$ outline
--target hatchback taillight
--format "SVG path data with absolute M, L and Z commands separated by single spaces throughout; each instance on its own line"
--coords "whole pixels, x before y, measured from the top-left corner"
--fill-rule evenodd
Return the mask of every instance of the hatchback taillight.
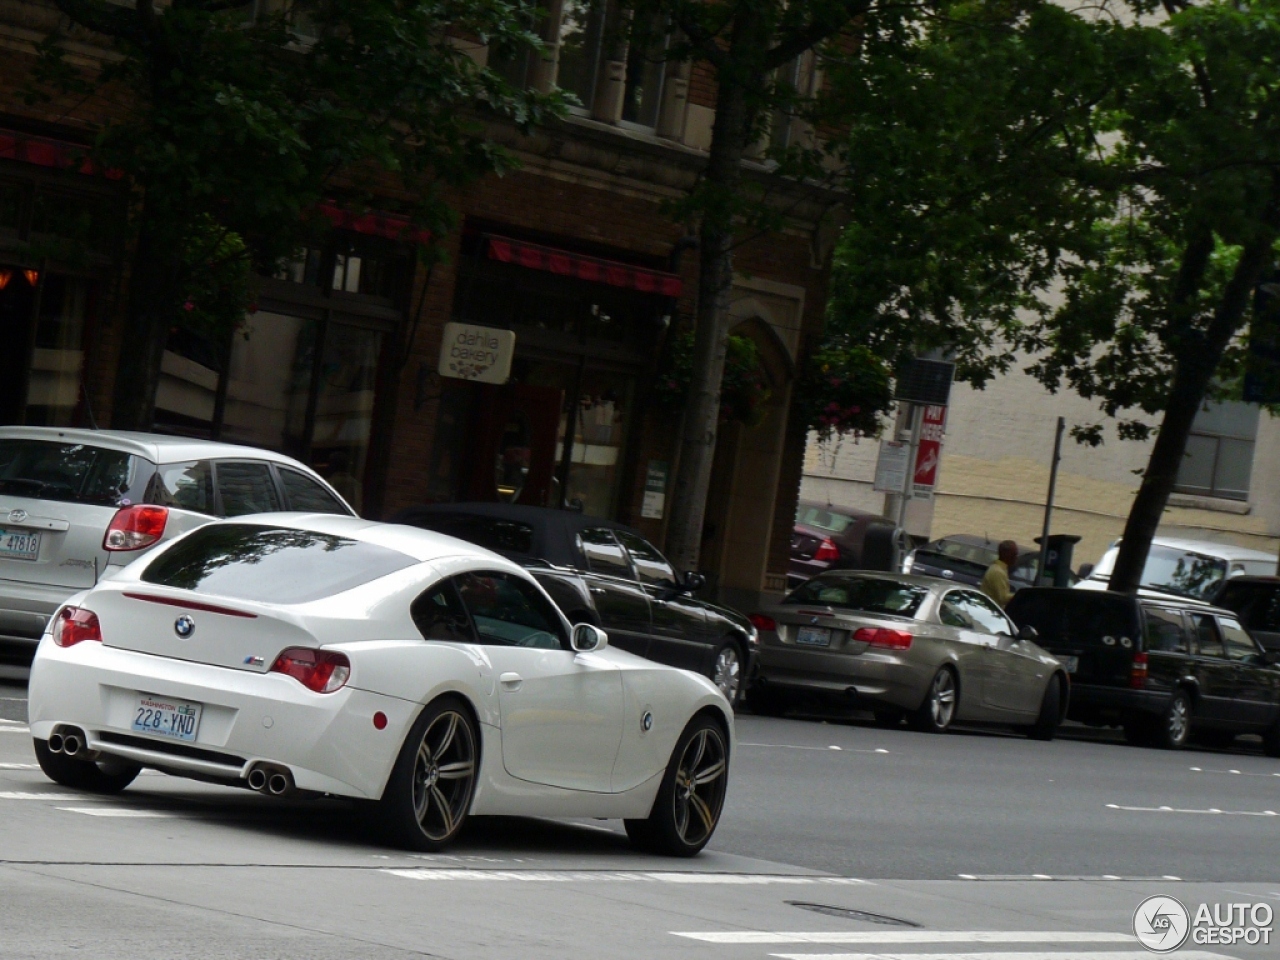
M 55 644 L 61 647 L 71 647 L 85 640 L 102 642 L 103 638 L 99 621 L 95 613 L 86 609 L 72 606 L 62 607 L 55 618 L 51 631 Z
M 160 540 L 166 528 L 169 511 L 165 507 L 150 505 L 133 505 L 120 509 L 113 518 L 104 537 L 103 546 L 105 550 L 114 552 L 138 550 L 151 546 Z
M 884 628 L 861 628 L 853 633 L 853 641 L 864 642 L 872 646 L 901 650 L 910 649 L 913 639 L 912 634 L 899 630 Z
M 1130 679 L 1130 687 L 1134 689 L 1141 689 L 1145 687 L 1148 676 L 1148 656 L 1146 652 L 1139 652 L 1134 654 L 1131 668 Z
M 748 619 L 755 628 L 759 631 L 777 631 L 777 623 L 773 618 L 759 613 L 755 613 L 750 615 Z
M 817 561 L 835 561 L 840 559 L 840 550 L 830 538 L 824 538 L 819 544 L 813 555 L 813 559 Z
M 305 648 L 288 648 L 279 654 L 269 671 L 282 673 L 292 677 L 316 693 L 331 693 L 341 689 L 347 682 L 351 673 L 349 660 L 343 653 Z

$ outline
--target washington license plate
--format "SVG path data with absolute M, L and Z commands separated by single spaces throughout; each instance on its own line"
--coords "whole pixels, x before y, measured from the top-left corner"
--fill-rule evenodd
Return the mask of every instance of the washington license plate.
M 37 532 L 10 530 L 0 528 L 0 557 L 34 561 L 38 559 L 41 535 Z
M 153 695 L 140 694 L 135 707 L 132 731 L 189 742 L 196 739 L 203 704 L 164 699 Z
M 809 627 L 799 627 L 797 634 L 796 641 L 798 645 L 823 646 L 830 646 L 832 632 L 831 628 Z

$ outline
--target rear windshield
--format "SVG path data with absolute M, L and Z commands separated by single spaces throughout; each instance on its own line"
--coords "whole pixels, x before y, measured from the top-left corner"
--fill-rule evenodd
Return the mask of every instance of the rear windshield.
M 814 527 L 833 533 L 841 533 L 853 523 L 854 518 L 849 516 L 840 514 L 818 507 L 801 505 L 797 511 L 796 523 Z
M 1153 543 L 1150 549 L 1141 579 L 1141 586 L 1203 600 L 1228 573 L 1228 562 L 1223 558 Z M 1113 570 L 1118 551 L 1117 546 L 1108 550 L 1090 576 L 1091 579 L 1106 579 Z
M 825 574 L 806 582 L 783 600 L 784 604 L 817 604 L 870 613 L 914 617 L 920 605 L 928 593 L 927 588 L 886 579 L 862 577 L 844 577 Z
M 997 558 L 997 551 L 992 547 L 944 539 L 928 544 L 921 548 L 921 552 L 937 554 L 952 559 L 960 560 L 988 567 Z
M 228 598 L 285 604 L 303 603 L 338 594 L 410 566 L 417 561 L 397 551 L 353 539 L 309 531 L 247 524 L 230 523 L 204 525 L 156 558 L 141 575 L 142 581 Z
M 495 552 L 530 555 L 534 553 L 533 540 L 534 528 L 527 524 L 502 518 L 467 514 L 422 514 L 412 518 L 412 524 L 467 541 Z
M 1059 589 L 1025 589 L 1016 593 L 1007 607 L 1008 616 L 1020 627 L 1030 625 L 1038 632 L 1037 643 L 1049 649 L 1059 645 L 1101 645 L 1105 636 L 1115 639 L 1122 637 L 1136 638 L 1138 634 L 1135 605 L 1124 597 L 1106 595 L 1098 592 L 1063 588 Z
M 154 467 L 149 461 L 124 452 L 88 445 L 29 439 L 2 439 L 0 443 L 0 494 L 12 496 L 113 507 L 141 501 Z

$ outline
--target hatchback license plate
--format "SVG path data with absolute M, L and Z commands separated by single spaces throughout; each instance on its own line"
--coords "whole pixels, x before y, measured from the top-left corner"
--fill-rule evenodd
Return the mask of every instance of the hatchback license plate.
M 829 646 L 831 641 L 832 630 L 828 628 L 812 627 L 805 626 L 798 629 L 796 641 L 798 645 Z
M 1075 674 L 1078 670 L 1078 657 L 1074 656 L 1064 656 L 1059 658 L 1068 674 Z
M 0 529 L 0 557 L 33 561 L 38 560 L 41 535 L 36 532 Z
M 195 742 L 203 704 L 180 701 L 172 701 L 146 694 L 140 694 L 136 704 L 132 726 L 133 731 L 188 742 Z

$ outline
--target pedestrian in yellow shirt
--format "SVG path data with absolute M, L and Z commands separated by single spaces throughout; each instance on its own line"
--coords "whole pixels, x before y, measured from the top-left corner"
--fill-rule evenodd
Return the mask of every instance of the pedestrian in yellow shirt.
M 1010 585 L 1009 574 L 1010 570 L 1016 563 L 1019 551 L 1016 542 L 1007 539 L 997 546 L 998 559 L 988 567 L 980 583 L 980 589 L 1001 607 L 1005 607 L 1013 595 L 1013 591 Z

